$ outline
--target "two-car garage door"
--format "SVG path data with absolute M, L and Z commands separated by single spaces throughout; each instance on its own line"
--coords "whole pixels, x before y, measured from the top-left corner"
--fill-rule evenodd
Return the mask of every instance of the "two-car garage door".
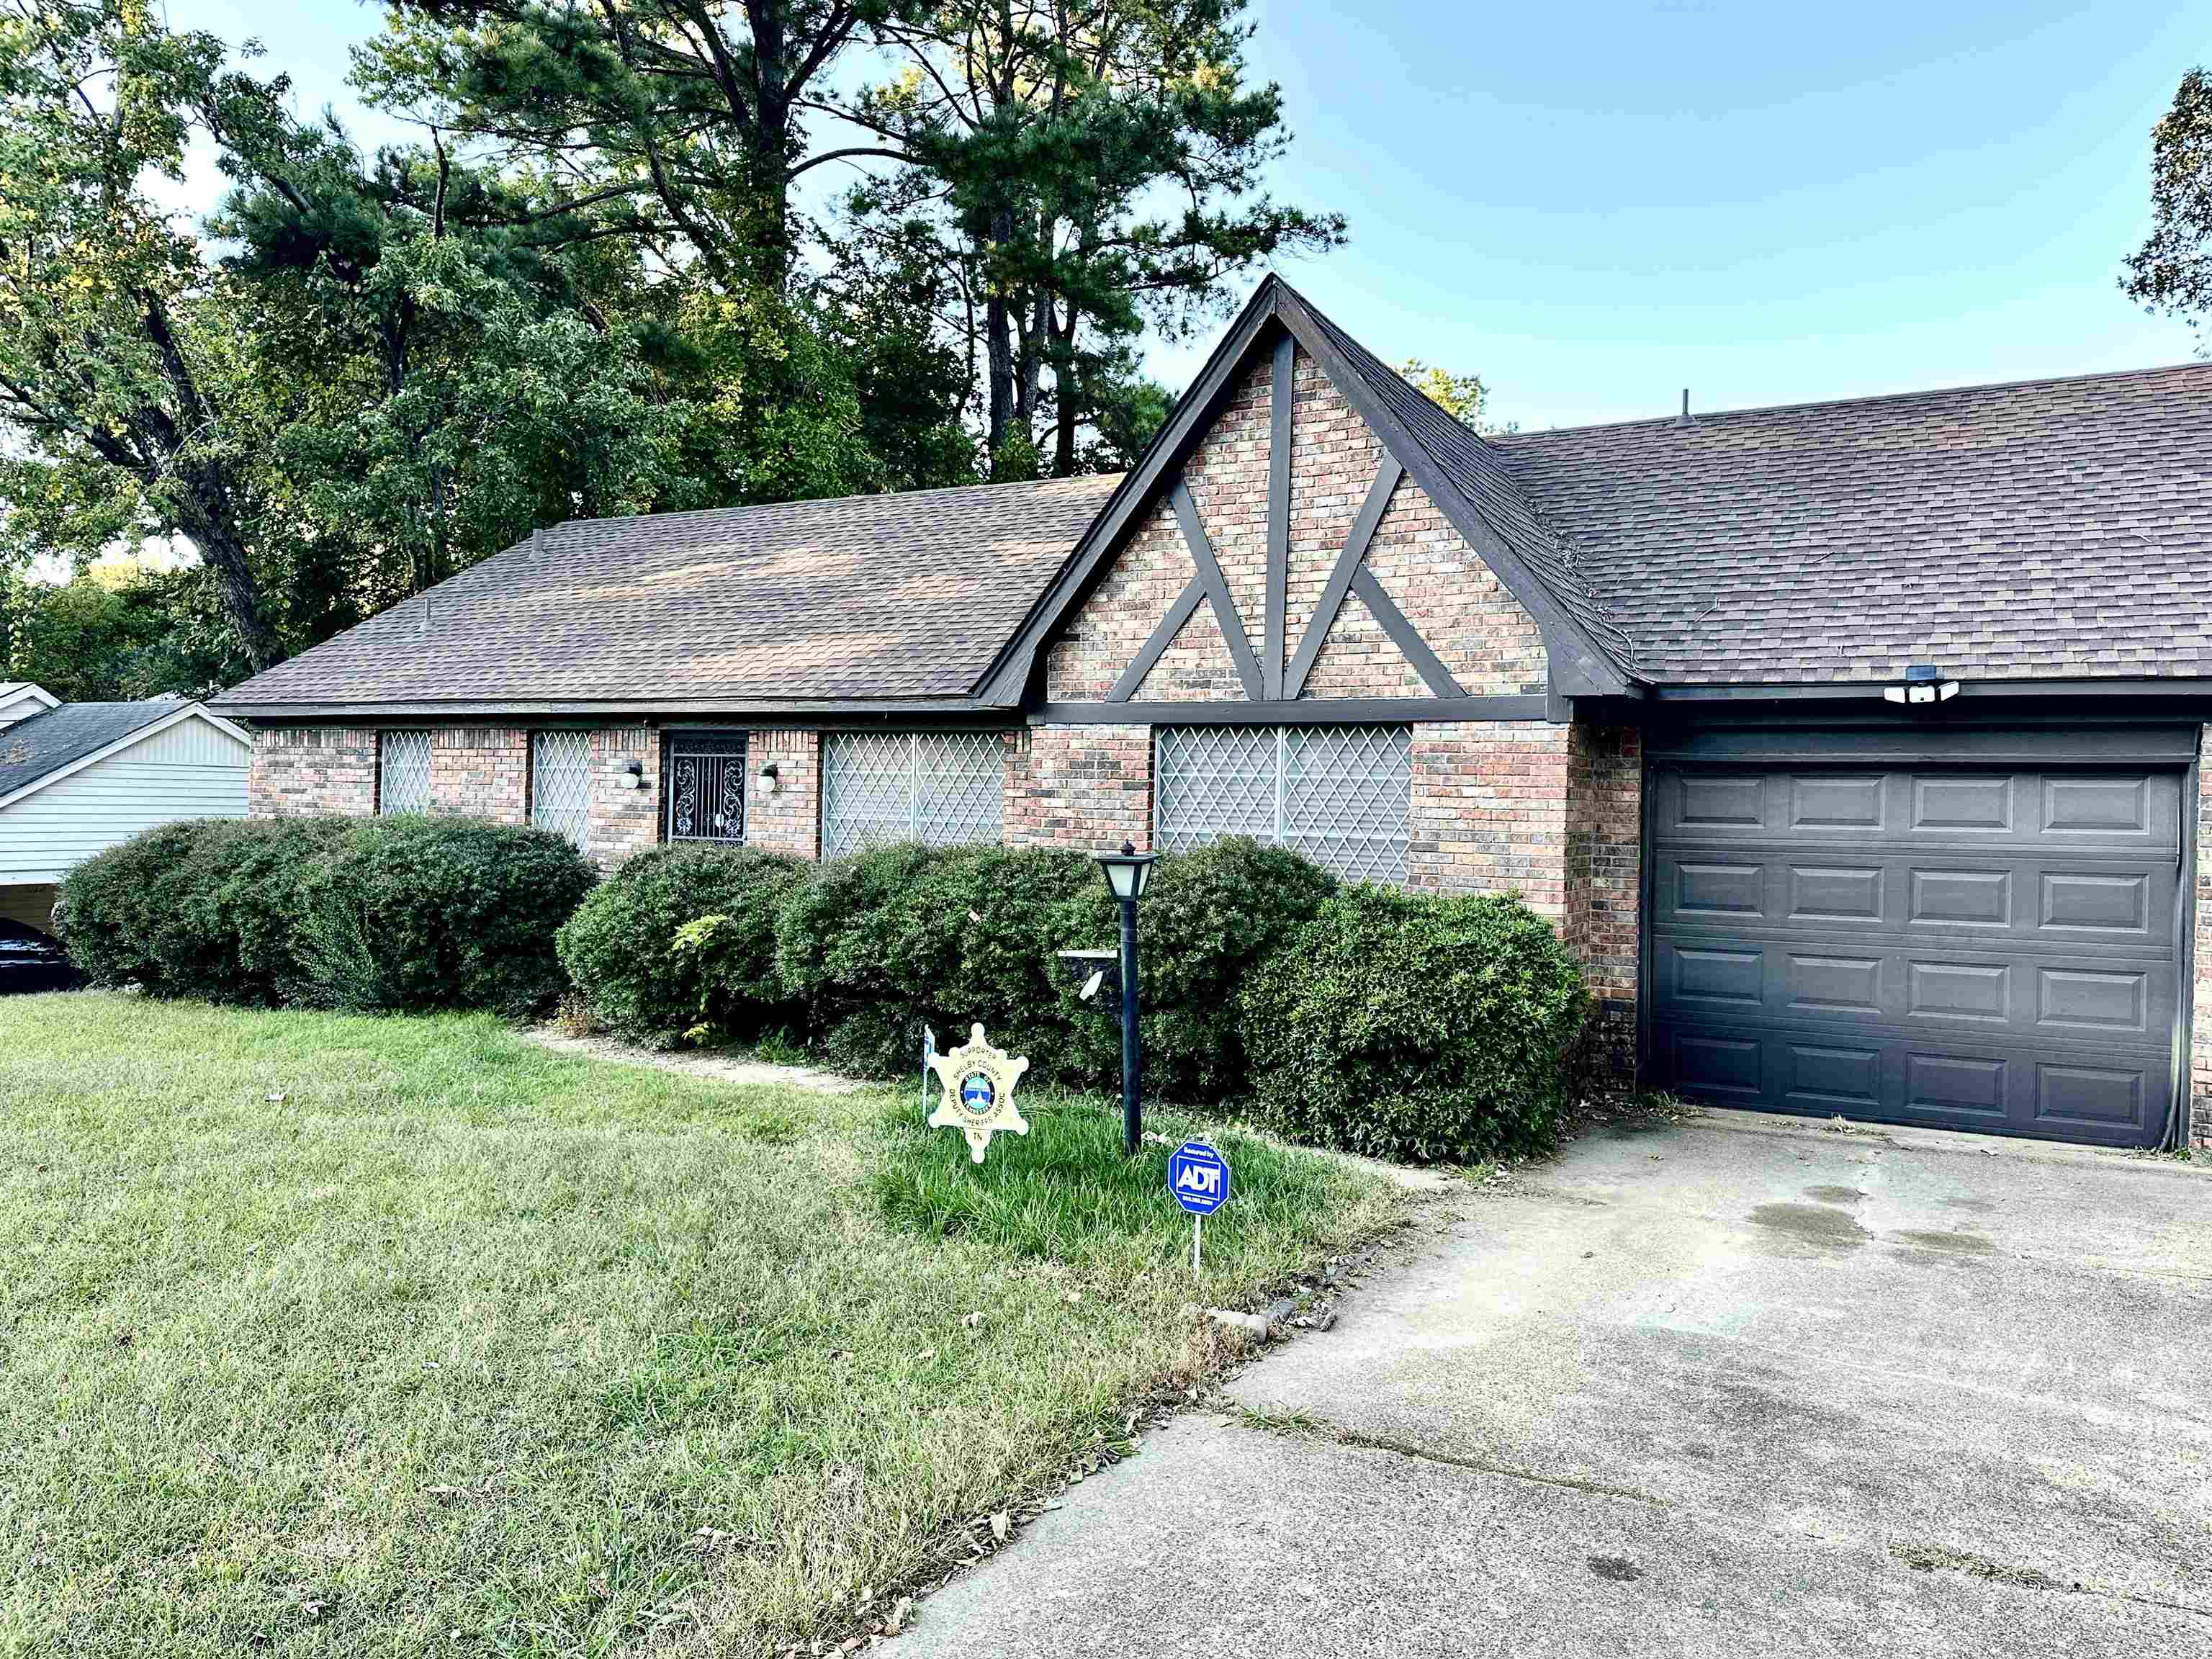
M 1651 772 L 1650 1051 L 1656 1079 L 1694 1099 L 1770 1109 L 2129 1146 L 2154 1145 L 2166 1127 L 2172 1091 L 2182 964 L 2179 945 L 2182 772 L 2133 766 L 1725 765 L 1656 763 Z

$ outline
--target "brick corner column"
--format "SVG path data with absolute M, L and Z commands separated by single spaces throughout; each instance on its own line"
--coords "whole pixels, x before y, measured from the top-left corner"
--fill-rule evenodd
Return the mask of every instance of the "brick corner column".
M 1563 935 L 1584 964 L 1585 979 L 1595 1005 L 1591 1048 L 1601 1079 L 1612 1087 L 1633 1088 L 1637 1082 L 1638 1004 L 1640 993 L 1642 897 L 1643 747 L 1641 730 L 1632 727 L 1599 727 L 1577 725 L 1571 728 L 1568 926 Z
M 745 836 L 748 846 L 816 861 L 821 857 L 822 732 L 816 730 L 778 729 L 752 731 L 747 744 L 748 799 Z M 763 769 L 772 763 L 777 768 L 776 793 L 770 795 L 763 792 L 759 781 Z

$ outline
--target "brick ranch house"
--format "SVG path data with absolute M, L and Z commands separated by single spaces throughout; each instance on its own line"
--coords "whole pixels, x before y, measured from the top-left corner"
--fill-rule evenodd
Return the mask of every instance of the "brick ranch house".
M 2212 702 L 2212 365 L 1485 438 L 1429 402 L 1281 282 L 1269 278 L 1233 325 L 1152 447 L 1130 474 L 568 524 L 545 532 L 225 694 L 214 706 L 255 725 L 254 813 L 459 811 L 558 829 L 605 866 L 662 839 L 738 840 L 814 859 L 879 837 L 1182 848 L 1231 831 L 1290 842 L 1342 872 L 1429 890 L 1518 890 L 1583 959 L 1613 1054 L 1646 1081 L 1713 1103 L 2136 1146 L 2212 1131 L 2212 849 L 2198 772 Z

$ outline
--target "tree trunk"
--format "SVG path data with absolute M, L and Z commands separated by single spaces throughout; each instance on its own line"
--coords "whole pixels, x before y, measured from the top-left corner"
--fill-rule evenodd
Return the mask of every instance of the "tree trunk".
M 222 601 L 251 665 L 257 673 L 283 659 L 285 652 L 263 614 L 258 585 L 246 549 L 230 527 L 226 490 L 219 478 L 208 476 L 211 469 L 202 467 L 184 477 L 190 503 L 178 513 L 181 526 L 195 544 L 206 564 L 216 575 Z

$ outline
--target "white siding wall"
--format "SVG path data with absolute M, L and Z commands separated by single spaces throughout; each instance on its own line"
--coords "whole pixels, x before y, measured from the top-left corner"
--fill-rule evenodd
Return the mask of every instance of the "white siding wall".
M 0 726 L 3 726 L 46 711 L 51 705 L 27 690 L 20 690 L 11 695 L 0 695 Z
M 187 817 L 246 816 L 249 747 L 196 718 L 145 738 L 0 809 L 0 884 L 53 881 L 82 860 L 155 825 Z

